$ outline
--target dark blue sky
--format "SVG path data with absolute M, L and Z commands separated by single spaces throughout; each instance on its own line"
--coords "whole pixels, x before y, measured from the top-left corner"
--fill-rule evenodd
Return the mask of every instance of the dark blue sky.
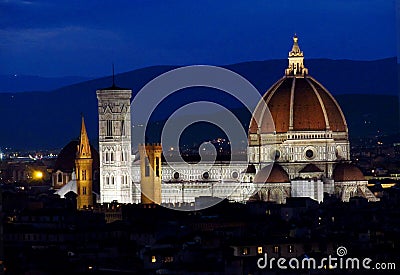
M 295 1 L 275 0 L 236 1 L 228 0 L 177 1 L 129 0 L 110 1 L 100 0 L 61 1 L 55 0 L 30 1 L 16 0 L 0 0 L 0 74 L 31 74 L 45 76 L 63 76 L 67 75 L 96 76 L 109 75 L 112 61 L 116 64 L 117 71 L 122 72 L 141 67 L 162 64 L 211 64 L 220 65 L 255 60 L 286 58 L 292 42 L 291 37 L 296 31 L 299 36 L 299 43 L 307 58 L 321 58 L 367 60 L 396 56 L 396 0 L 299 0 Z

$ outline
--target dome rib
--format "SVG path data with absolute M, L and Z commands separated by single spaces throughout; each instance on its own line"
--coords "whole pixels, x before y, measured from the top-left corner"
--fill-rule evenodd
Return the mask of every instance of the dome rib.
M 317 97 L 319 102 L 324 116 L 325 122 L 325 124 L 326 130 L 330 130 L 330 126 L 328 116 L 326 110 L 325 105 L 319 93 L 319 91 L 317 91 L 315 87 L 308 78 L 305 78 L 307 82 L 311 87 Z
M 265 104 L 258 103 L 252 116 L 251 121 L 249 128 L 249 134 L 255 134 L 259 133 L 259 129 L 260 127 L 260 132 L 264 132 L 261 130 L 265 130 L 265 132 L 271 132 L 273 131 L 268 131 L 271 126 L 271 125 L 264 125 L 264 128 L 263 125 L 264 123 L 266 124 L 268 122 L 264 122 L 264 118 L 266 106 L 269 108 L 268 104 L 270 99 L 277 89 L 279 88 L 286 77 L 282 77 L 274 83 L 268 91 L 268 92 L 263 95 L 261 100 L 264 100 Z M 273 117 L 273 121 L 274 125 L 272 125 L 274 129 L 275 131 L 275 120 Z M 261 125 L 258 125 L 256 120 L 255 117 L 259 118 L 258 121 Z
M 293 130 L 293 108 L 294 102 L 295 86 L 296 78 L 293 78 L 291 91 L 290 100 L 290 111 L 289 130 Z
M 330 129 L 333 131 L 345 132 L 348 133 L 347 123 L 344 114 L 341 109 L 337 101 L 336 100 L 321 83 L 314 78 L 313 77 L 309 77 L 310 81 L 316 84 L 317 85 L 314 85 L 317 90 L 322 90 L 322 92 L 320 92 L 321 97 L 324 102 L 327 114 L 330 124 Z M 331 104 L 326 104 L 330 102 L 331 100 Z M 339 116 L 336 114 L 340 114 Z

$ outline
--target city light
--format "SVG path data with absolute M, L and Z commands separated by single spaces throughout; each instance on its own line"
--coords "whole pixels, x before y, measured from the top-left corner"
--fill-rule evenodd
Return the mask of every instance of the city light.
M 43 172 L 39 171 L 34 171 L 33 176 L 34 179 L 37 180 L 41 180 L 43 177 Z

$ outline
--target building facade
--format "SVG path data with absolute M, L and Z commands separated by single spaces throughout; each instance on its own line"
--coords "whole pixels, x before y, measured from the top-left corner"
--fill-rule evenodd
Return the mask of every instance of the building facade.
M 264 95 L 262 99 L 264 104 L 259 104 L 254 111 L 248 134 L 248 165 L 241 163 L 216 163 L 212 165 L 194 166 L 187 163 L 161 164 L 158 167 L 150 144 L 148 148 L 141 146 L 140 162 L 131 153 L 131 139 L 130 126 L 130 98 L 133 91 L 114 87 L 97 91 L 99 117 L 100 179 L 101 202 L 111 202 L 115 200 L 124 203 L 154 202 L 160 204 L 193 203 L 200 197 L 210 197 L 227 198 L 237 201 L 245 201 L 252 199 L 285 203 L 287 197 L 309 197 L 317 201 L 322 202 L 324 192 L 337 195 L 347 202 L 351 196 L 362 196 L 371 201 L 377 200 L 366 186 L 367 182 L 358 168 L 350 163 L 350 149 L 347 124 L 343 113 L 335 99 L 323 85 L 308 74 L 308 70 L 304 64 L 304 55 L 298 44 L 298 38 L 295 34 L 293 38 L 293 46 L 288 57 L 288 65 L 283 77 L 274 84 Z M 146 166 L 150 160 L 155 173 L 159 170 L 158 175 L 146 176 Z M 273 119 L 264 115 L 264 106 L 268 107 Z M 143 189 L 143 193 L 153 195 L 153 200 L 148 200 L 141 195 Z M 343 163 L 347 165 L 344 169 L 335 169 Z M 181 167 L 182 175 L 172 167 Z M 349 174 L 344 179 L 339 173 Z

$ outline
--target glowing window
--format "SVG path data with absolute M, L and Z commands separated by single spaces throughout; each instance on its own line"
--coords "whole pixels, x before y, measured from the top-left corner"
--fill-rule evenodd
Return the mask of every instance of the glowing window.
M 259 246 L 257 249 L 257 253 L 260 254 L 264 253 L 263 252 L 263 247 Z

